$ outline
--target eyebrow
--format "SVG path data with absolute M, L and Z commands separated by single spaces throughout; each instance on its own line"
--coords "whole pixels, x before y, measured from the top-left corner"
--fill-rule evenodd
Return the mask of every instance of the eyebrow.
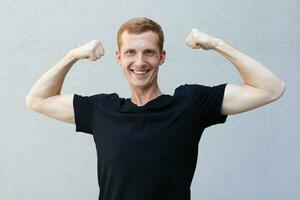
M 144 51 L 148 51 L 157 52 L 155 51 L 157 50 L 153 49 L 149 48 L 151 49 L 147 49 Z
M 128 48 L 130 49 L 125 49 L 124 52 L 131 51 L 136 51 L 133 49 Z
M 151 51 L 152 52 L 156 52 L 156 50 L 151 48 L 149 48 L 142 51 L 144 52 Z M 127 49 L 125 49 L 124 52 L 131 51 L 137 51 L 135 49 L 129 48 Z

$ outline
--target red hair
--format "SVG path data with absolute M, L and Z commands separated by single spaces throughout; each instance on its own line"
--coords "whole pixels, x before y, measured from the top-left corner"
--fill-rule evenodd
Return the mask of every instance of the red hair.
M 152 31 L 156 33 L 158 36 L 158 45 L 161 52 L 163 50 L 164 36 L 161 26 L 157 23 L 150 19 L 144 17 L 140 17 L 138 18 L 134 18 L 127 21 L 119 28 L 117 36 L 118 49 L 120 50 L 122 43 L 122 38 L 121 40 L 122 33 L 126 31 L 130 34 L 140 34 L 148 31 Z

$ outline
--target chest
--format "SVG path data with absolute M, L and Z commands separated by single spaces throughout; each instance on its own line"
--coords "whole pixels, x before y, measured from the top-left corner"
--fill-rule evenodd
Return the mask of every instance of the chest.
M 197 121 L 193 112 L 175 112 L 171 113 L 152 113 L 140 115 L 138 114 L 127 115 L 117 114 L 106 114 L 104 113 L 94 120 L 94 137 L 97 149 L 98 155 L 105 161 L 116 164 L 120 164 L 125 163 L 135 165 L 141 163 L 160 163 L 173 164 L 179 160 L 183 162 L 190 154 L 191 150 L 196 147 Z

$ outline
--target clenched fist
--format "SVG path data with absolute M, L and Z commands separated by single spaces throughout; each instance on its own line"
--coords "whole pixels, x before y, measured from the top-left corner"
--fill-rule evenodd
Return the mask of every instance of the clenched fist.
M 104 50 L 99 40 L 93 40 L 81 46 L 74 49 L 72 49 L 72 54 L 78 59 L 87 59 L 92 61 L 96 61 L 96 60 L 101 58 L 104 54 Z
M 213 37 L 195 28 L 193 28 L 191 33 L 189 34 L 185 40 L 186 44 L 190 47 L 194 49 L 199 49 L 201 48 L 207 50 L 215 48 L 219 43 L 222 40 Z

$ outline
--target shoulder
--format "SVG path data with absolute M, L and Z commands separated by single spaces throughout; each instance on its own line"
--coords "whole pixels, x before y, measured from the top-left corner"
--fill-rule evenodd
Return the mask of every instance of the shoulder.
M 209 87 L 209 86 L 197 84 L 181 84 L 183 85 L 179 85 L 175 90 L 177 92 L 190 92 L 197 89 L 200 90 L 198 89 L 202 90 L 205 90 L 205 88 Z
M 87 102 L 93 105 L 96 105 L 102 102 L 110 102 L 115 99 L 117 99 L 119 98 L 118 94 L 114 93 L 100 93 L 98 94 L 88 95 L 74 94 L 74 102 Z
M 179 86 L 175 89 L 175 94 L 177 95 L 192 96 L 195 98 L 199 98 L 207 96 L 213 96 L 219 94 L 223 94 L 227 83 L 221 83 L 223 84 L 211 85 L 213 86 L 198 84 L 183 84 Z
M 210 85 L 194 84 L 183 84 L 178 86 L 175 90 L 175 92 L 183 93 L 200 92 L 209 92 L 211 90 L 221 90 L 225 88 L 227 83 L 224 83 L 216 85 L 208 86 Z

